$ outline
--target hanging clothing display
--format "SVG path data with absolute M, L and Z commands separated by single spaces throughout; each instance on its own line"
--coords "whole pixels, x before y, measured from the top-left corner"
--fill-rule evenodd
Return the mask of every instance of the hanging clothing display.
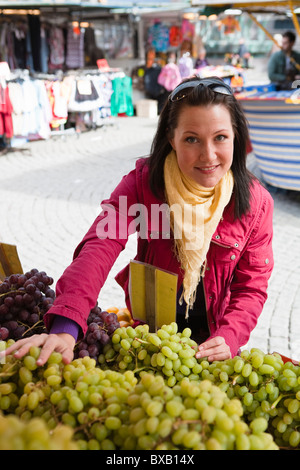
M 41 29 L 40 20 L 39 16 L 33 15 L 27 15 L 29 29 L 28 34 L 30 38 L 31 46 L 31 50 L 33 62 L 33 70 L 40 71 L 41 69 L 41 64 L 40 60 L 41 58 L 40 54 L 41 46 Z
M 23 129 L 23 93 L 21 84 L 17 82 L 9 82 L 7 86 L 8 86 L 10 98 L 12 106 L 12 118 L 14 134 L 16 136 L 22 135 Z
M 26 69 L 36 73 L 52 73 L 58 70 L 63 71 L 81 69 L 87 66 L 97 66 L 97 59 L 106 58 L 117 59 L 127 57 L 133 58 L 134 35 L 130 26 L 127 21 L 102 21 L 95 26 L 84 23 L 74 26 L 71 16 L 65 13 L 61 15 L 45 14 L 36 15 L 29 13 L 25 15 L 9 15 L 5 21 L 4 16 L 0 16 L 0 61 L 7 61 L 11 70 Z M 102 34 L 96 34 L 100 29 Z
M 66 65 L 69 69 L 73 69 L 80 68 L 84 67 L 84 30 L 80 28 L 74 30 L 73 27 L 69 27 L 67 33 L 67 44 L 66 61 Z
M 10 100 L 9 91 L 8 87 L 0 84 L 0 136 L 4 136 L 9 139 L 13 136 L 13 127 L 12 114 L 13 108 Z
M 65 42 L 64 38 L 63 29 L 58 27 L 52 27 L 50 30 L 49 40 L 50 50 L 49 65 L 49 69 L 53 69 L 53 70 L 62 68 L 65 60 Z
M 52 112 L 52 116 L 50 121 L 50 125 L 52 128 L 56 128 L 66 123 L 68 116 L 68 105 L 66 97 L 61 93 L 61 82 L 57 81 L 46 81 L 45 85 L 47 90 L 49 100 Z
M 168 63 L 162 68 L 157 80 L 159 84 L 163 86 L 167 91 L 171 91 L 178 86 L 182 79 L 179 68 L 176 63 Z
M 111 98 L 111 112 L 113 116 L 117 116 L 119 114 L 125 114 L 129 116 L 133 116 L 134 112 L 132 100 L 132 81 L 131 77 L 125 77 L 118 77 L 113 79 L 112 84 L 113 88 L 113 92 Z
M 51 136 L 53 131 L 60 129 L 86 118 L 91 128 L 102 126 L 106 119 L 114 115 L 122 113 L 132 116 L 134 112 L 132 102 L 132 89 L 131 80 L 121 71 L 101 72 L 96 70 L 92 71 L 70 72 L 59 79 L 54 75 L 35 74 L 36 78 L 30 77 L 28 71 L 15 71 L 7 81 L 7 87 L 2 90 L 2 107 L 0 107 L 0 137 L 3 133 L 6 137 L 24 138 L 28 140 L 47 139 Z M 3 94 L 6 89 L 7 95 Z
M 149 27 L 148 32 L 148 36 L 150 45 L 158 52 L 165 52 L 168 50 L 169 46 L 169 28 L 164 24 L 160 22 L 156 22 L 151 26 Z
M 25 69 L 26 67 L 26 32 L 22 26 L 17 26 L 14 30 L 13 35 L 14 55 L 16 62 L 16 68 Z
M 97 90 L 93 81 L 90 77 L 77 77 L 73 80 L 70 99 L 68 104 L 68 108 L 70 112 L 84 112 L 91 111 L 98 108 L 102 106 L 102 99 Z
M 49 50 L 48 39 L 46 26 L 42 24 L 41 26 L 40 33 L 40 68 L 41 72 L 46 73 L 48 72 Z
M 192 58 L 191 57 L 189 52 L 186 53 L 179 59 L 178 64 L 179 69 L 182 79 L 187 77 L 191 76 L 194 67 Z
M 176 25 L 174 25 L 170 27 L 169 34 L 169 41 L 170 47 L 179 47 L 182 41 L 183 36 L 182 34 L 181 27 Z
M 0 62 L 6 63 L 9 73 L 5 86 L 0 90 L 3 103 L 0 107 L 0 136 L 14 137 L 16 144 L 29 140 L 46 139 L 72 126 L 81 120 L 87 122 L 89 127 L 93 128 L 103 125 L 105 119 L 122 112 L 133 116 L 132 91 L 131 81 L 119 68 L 102 70 L 97 67 L 97 61 L 104 56 L 92 27 L 75 26 L 68 15 L 35 15 L 28 12 L 28 15 L 11 15 L 5 20 L 2 16 L 0 23 Z M 114 48 L 114 56 L 128 54 L 129 46 L 125 39 L 129 26 L 124 22 L 111 24 L 103 23 L 110 37 L 121 28 L 123 35 L 115 35 Z M 89 52 L 89 63 L 91 70 L 85 69 L 85 52 Z M 115 79 L 120 79 L 120 81 L 113 84 Z M 90 38 L 92 43 L 87 44 Z

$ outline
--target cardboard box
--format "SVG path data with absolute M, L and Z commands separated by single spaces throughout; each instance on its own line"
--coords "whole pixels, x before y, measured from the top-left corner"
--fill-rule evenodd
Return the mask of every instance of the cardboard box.
M 156 100 L 142 99 L 144 100 L 138 100 L 136 103 L 136 114 L 138 117 L 153 118 L 157 117 L 158 113 L 158 104 Z

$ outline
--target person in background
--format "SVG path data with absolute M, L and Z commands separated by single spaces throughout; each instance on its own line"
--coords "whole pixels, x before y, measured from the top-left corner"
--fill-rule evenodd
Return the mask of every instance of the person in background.
M 124 177 L 109 197 L 102 204 L 102 211 L 76 249 L 73 261 L 56 283 L 56 300 L 43 318 L 50 334 L 43 334 L 20 340 L 6 350 L 7 355 L 13 353 L 18 359 L 28 352 L 31 346 L 42 347 L 37 365 L 44 364 L 53 350 L 61 352 L 66 363 L 72 359 L 75 342 L 86 334 L 88 313 L 96 304 L 99 293 L 114 263 L 126 245 L 129 235 L 139 228 L 136 260 L 176 274 L 178 279 L 177 292 L 177 322 L 180 331 L 188 325 L 192 331 L 192 337 L 199 345 L 196 358 L 207 357 L 209 361 L 224 360 L 237 355 L 241 346 L 246 344 L 266 301 L 268 281 L 273 268 L 272 235 L 273 199 L 269 193 L 247 169 L 246 163 L 248 136 L 248 125 L 241 106 L 228 85 L 218 77 L 202 78 L 195 76 L 181 82 L 170 94 L 161 113 L 149 157 L 138 159 L 134 169 Z M 116 280 L 124 289 L 126 305 L 130 311 L 130 273 L 129 264 L 117 275 Z M 168 237 L 155 217 L 151 217 L 152 208 L 161 206 L 166 209 L 164 214 L 169 222 Z M 146 229 L 142 230 L 143 223 L 138 216 L 138 225 L 129 209 L 140 203 L 145 210 Z M 126 198 L 127 210 L 122 210 L 121 199 Z M 105 237 L 100 227 L 108 227 Z M 115 215 L 110 228 L 110 214 Z
M 249 62 L 250 54 L 246 44 L 244 38 L 241 38 L 239 41 L 239 45 L 238 54 L 241 62 L 241 66 L 245 67 L 243 68 L 248 68 L 249 66 Z
M 165 102 L 168 98 L 169 94 L 182 80 L 178 65 L 176 63 L 177 58 L 175 51 L 169 51 L 167 55 L 167 61 L 166 65 L 162 67 L 161 71 L 158 77 L 158 83 L 164 87 L 165 91 L 160 100 L 158 108 L 160 112 Z
M 273 53 L 270 58 L 268 65 L 268 74 L 270 81 L 276 85 L 277 90 L 291 89 L 294 81 L 300 78 L 300 53 L 294 50 L 293 49 L 296 38 L 295 33 L 291 31 L 287 31 L 282 35 L 281 50 Z
M 195 64 L 194 68 L 197 69 L 204 67 L 209 65 L 209 63 L 207 59 L 206 58 L 206 51 L 203 47 L 199 52 L 198 57 L 195 62 Z

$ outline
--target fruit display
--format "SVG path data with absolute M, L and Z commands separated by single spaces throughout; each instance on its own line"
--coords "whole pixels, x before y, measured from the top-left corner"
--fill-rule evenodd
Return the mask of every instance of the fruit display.
M 0 409 L 5 417 L 14 416 L 25 424 L 37 418 L 45 422 L 50 433 L 60 425 L 66 426 L 72 430 L 72 444 L 82 450 L 240 450 L 300 449 L 300 367 L 288 361 L 284 362 L 279 354 L 266 354 L 254 348 L 228 360 L 209 362 L 205 359 L 195 359 L 195 344 L 190 338 L 189 330 L 178 332 L 176 323 L 164 326 L 155 333 L 149 333 L 147 325 L 117 328 L 105 346 L 98 362 L 89 356 L 74 359 L 70 364 L 64 364 L 59 353 L 53 352 L 44 367 L 38 367 L 36 363 L 40 350 L 34 346 L 22 360 L 7 355 L 5 362 L 0 365 Z M 3 341 L 6 347 L 14 340 Z M 2 439 L 0 426 L 0 449 Z
M 81 450 L 207 450 L 249 448 L 253 449 L 274 450 L 278 448 L 273 439 L 272 435 L 267 432 L 268 420 L 263 417 L 256 418 L 248 425 L 243 419 L 243 405 L 237 397 L 229 398 L 225 392 L 208 379 L 195 381 L 184 377 L 174 388 L 167 385 L 162 375 L 140 370 L 138 378 L 133 371 L 118 372 L 109 369 L 103 370 L 96 365 L 96 361 L 87 356 L 83 358 L 73 360 L 71 364 L 63 364 L 60 353 L 52 353 L 45 366 L 37 367 L 36 360 L 39 354 L 39 348 L 33 347 L 23 359 L 16 360 L 10 355 L 0 370 L 1 381 L 0 386 L 2 412 L 9 416 L 13 415 L 23 423 L 31 424 L 34 420 L 44 420 L 50 433 L 58 429 L 58 425 L 68 426 L 72 431 L 72 442 Z M 0 428 L 0 443 L 6 439 Z M 37 448 L 39 444 L 34 442 L 30 445 Z
M 16 340 L 42 333 L 47 331 L 43 320 L 44 315 L 52 305 L 55 298 L 55 291 L 50 287 L 53 283 L 53 278 L 47 275 L 46 273 L 35 268 L 23 274 L 13 274 L 6 278 L 0 285 L 0 341 L 12 339 Z M 103 347 L 109 340 L 111 335 L 120 325 L 117 314 L 113 310 L 120 311 L 116 308 L 109 311 L 102 311 L 97 303 L 96 306 L 91 310 L 87 321 L 88 325 L 88 329 L 86 335 L 77 344 L 74 352 L 76 357 L 83 357 L 87 355 L 97 360 L 98 356 L 102 351 Z M 128 319 L 128 325 L 131 321 L 128 317 L 129 311 L 125 312 L 126 309 L 122 309 L 122 318 L 124 326 L 125 314 Z
M 3 416 L 0 412 L 0 450 L 69 450 L 77 450 L 78 448 L 76 443 L 73 439 L 73 430 L 67 426 L 60 425 L 52 431 L 47 427 L 47 423 L 41 418 L 36 417 L 29 421 L 23 421 L 15 415 Z
M 73 362 L 65 364 L 60 353 L 53 352 L 44 366 L 36 365 L 41 349 L 33 346 L 27 354 L 19 360 L 12 355 L 5 355 L 3 351 L 20 337 L 44 331 L 43 316 L 56 297 L 50 286 L 53 281 L 46 273 L 32 270 L 24 275 L 12 275 L 0 285 L 0 450 L 149 450 L 153 451 L 200 450 L 259 450 L 300 449 L 300 365 L 276 353 L 268 354 L 256 348 L 244 350 L 237 356 L 226 360 L 209 362 L 206 358 L 196 359 L 197 343 L 191 339 L 191 330 L 187 328 L 180 332 L 175 322 L 163 326 L 154 333 L 149 331 L 148 325 L 135 322 L 127 309 L 112 307 L 103 310 L 97 305 L 90 311 L 86 335 L 75 345 Z
M 132 317 L 130 311 L 126 308 L 120 308 L 120 309 L 116 307 L 111 307 L 106 310 L 109 312 L 115 313 L 117 315 L 118 321 L 121 327 L 124 327 L 133 326 L 135 322 Z
M 100 307 L 97 304 L 90 312 L 87 322 L 88 327 L 84 338 L 79 341 L 76 346 L 74 351 L 75 353 L 75 358 L 78 358 L 88 356 L 98 361 L 98 357 L 102 352 L 105 345 L 109 343 L 112 334 L 120 325 L 117 315 L 112 311 L 102 311 Z
M 36 334 L 45 332 L 45 326 L 43 320 L 43 316 L 48 310 L 54 301 L 55 293 L 51 286 L 53 282 L 53 278 L 49 276 L 44 272 L 37 269 L 33 269 L 24 274 L 13 274 L 6 278 L 0 285 L 0 340 L 4 340 L 11 338 L 16 340 Z

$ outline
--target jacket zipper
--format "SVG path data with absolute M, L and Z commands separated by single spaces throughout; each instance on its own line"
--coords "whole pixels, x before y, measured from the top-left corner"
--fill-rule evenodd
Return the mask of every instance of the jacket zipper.
M 207 319 L 207 322 L 210 335 L 211 335 L 211 330 L 210 323 L 217 323 L 214 321 L 215 322 L 210 322 L 207 306 L 207 302 L 206 295 L 205 286 L 204 288 L 205 281 L 204 283 L 205 276 L 202 277 L 203 286 L 203 290 L 205 303 L 205 307 Z M 230 245 L 223 244 L 218 242 L 214 240 L 212 240 L 212 243 L 214 243 L 219 246 L 229 249 L 232 248 Z
M 205 285 L 204 281 L 204 277 L 202 277 L 203 288 L 203 292 L 205 303 L 205 307 L 207 322 L 208 327 L 209 331 L 210 336 L 211 335 L 211 331 L 210 324 L 208 316 L 207 302 L 206 298 Z

